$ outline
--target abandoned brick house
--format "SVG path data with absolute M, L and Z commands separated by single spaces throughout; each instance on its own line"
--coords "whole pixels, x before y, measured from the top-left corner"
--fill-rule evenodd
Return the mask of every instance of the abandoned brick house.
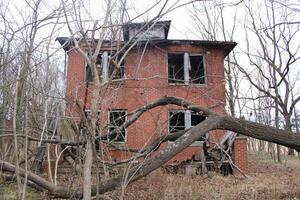
M 196 104 L 213 108 L 215 112 L 225 113 L 225 92 L 224 59 L 237 44 L 233 42 L 227 42 L 196 40 L 171 40 L 167 39 L 171 21 L 161 21 L 151 25 L 147 32 L 142 28 L 146 23 L 134 23 L 123 25 L 123 41 L 108 42 L 104 41 L 98 58 L 97 65 L 101 71 L 102 78 L 108 78 L 113 75 L 111 83 L 101 89 L 101 102 L 99 106 L 100 120 L 108 125 L 104 131 L 111 131 L 128 119 L 125 115 L 146 104 L 165 96 L 174 96 L 184 98 Z M 122 131 L 117 138 L 111 138 L 117 145 L 133 148 L 140 148 L 162 134 L 167 134 L 192 127 L 206 118 L 173 105 L 153 109 L 143 115 L 138 121 Z M 74 99 L 80 99 L 84 104 L 85 111 L 89 113 L 93 85 L 90 68 L 86 63 L 83 57 L 73 48 L 71 43 L 67 43 L 68 38 L 60 37 L 56 39 L 64 46 L 67 57 L 67 65 L 66 97 Z M 173 160 L 184 160 L 193 156 L 199 158 L 200 150 L 199 146 L 200 140 L 208 140 L 210 145 L 216 142 L 224 135 L 224 131 L 212 131 L 206 138 L 202 138 L 176 156 Z M 247 173 L 247 154 L 246 139 L 235 139 L 233 155 L 234 162 L 240 169 Z M 117 72 L 112 74 L 110 59 L 125 43 L 137 41 L 133 38 L 138 38 L 136 45 L 129 51 Z M 81 114 L 73 107 L 67 104 L 66 115 L 78 120 Z M 121 159 L 127 157 L 127 152 L 114 151 L 110 153 L 111 159 Z

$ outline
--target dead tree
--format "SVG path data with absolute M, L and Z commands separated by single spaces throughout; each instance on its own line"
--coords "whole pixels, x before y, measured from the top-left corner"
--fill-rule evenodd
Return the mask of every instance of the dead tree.
M 299 15 L 299 11 L 286 2 L 272 1 L 266 1 L 259 2 L 242 1 L 235 5 L 221 1 L 213 2 L 200 2 L 194 3 L 191 11 L 191 15 L 197 35 L 200 35 L 201 39 L 218 40 L 231 40 L 238 30 L 244 27 L 245 39 L 245 48 L 243 42 L 239 42 L 241 53 L 245 56 L 237 56 L 235 53 L 228 57 L 226 73 L 228 89 L 227 91 L 228 103 L 232 117 L 236 110 L 242 116 L 242 100 L 252 100 L 249 106 L 253 110 L 255 104 L 259 104 L 260 99 L 272 102 L 272 106 L 264 109 L 269 109 L 273 116 L 277 115 L 274 124 L 280 125 L 280 121 L 283 121 L 285 129 L 291 131 L 291 118 L 295 108 L 300 99 L 296 92 L 299 88 L 299 79 L 292 74 L 298 72 L 296 69 L 299 62 L 299 46 L 297 42 L 297 38 L 299 34 L 299 21 L 294 21 L 294 16 Z M 238 88 L 241 83 L 252 85 L 252 96 L 245 94 Z M 245 17 L 242 23 L 237 22 L 236 17 L 240 15 L 239 9 L 246 9 Z M 229 21 L 225 12 L 234 13 L 234 19 Z M 248 81 L 241 81 L 240 75 L 247 77 Z M 278 160 L 280 160 L 280 149 L 278 146 Z M 247 56 L 249 63 L 244 63 Z
M 252 75 L 244 69 L 240 68 L 241 72 L 245 74 L 250 83 L 256 90 L 272 100 L 275 104 L 275 115 L 278 111 L 283 118 L 285 130 L 291 131 L 291 117 L 295 107 L 300 100 L 300 96 L 294 97 L 292 96 L 293 90 L 297 90 L 293 85 L 298 82 L 297 78 L 292 79 L 291 74 L 293 70 L 300 58 L 298 51 L 299 51 L 300 46 L 294 48 L 293 45 L 296 41 L 296 37 L 299 33 L 299 23 L 288 23 L 289 17 L 297 14 L 295 11 L 289 10 L 293 13 L 289 15 L 286 9 L 291 9 L 287 6 L 286 8 L 279 6 L 279 3 L 272 1 L 266 1 L 260 5 L 255 5 L 249 2 L 245 2 L 244 4 L 247 10 L 250 21 L 250 25 L 245 25 L 247 47 L 245 51 L 251 65 Z M 254 81 L 253 74 L 254 76 L 253 69 L 257 72 L 256 74 L 262 76 L 266 84 L 262 86 L 258 82 Z M 250 36 L 254 36 L 260 48 L 255 52 L 250 43 Z M 265 12 L 264 16 L 267 20 L 261 21 L 262 16 L 257 15 L 256 9 L 260 9 L 263 8 L 262 12 Z M 289 149 L 289 154 L 293 153 L 293 149 Z M 279 125 L 279 116 L 277 116 L 277 122 Z M 282 19 L 285 21 L 280 21 Z

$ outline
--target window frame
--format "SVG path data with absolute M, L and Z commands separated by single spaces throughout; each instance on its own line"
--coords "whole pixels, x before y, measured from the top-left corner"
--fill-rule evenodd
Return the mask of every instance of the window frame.
M 117 52 L 113 51 L 100 51 L 98 55 L 98 56 L 101 55 L 101 62 L 100 67 L 98 67 L 98 72 L 100 72 L 101 67 L 102 68 L 102 72 L 101 74 L 99 73 L 99 76 L 101 76 L 105 79 L 103 80 L 108 80 L 110 75 L 110 61 L 111 63 L 110 55 L 113 55 Z M 123 81 L 125 78 L 125 59 L 122 59 L 124 60 L 120 63 L 124 65 L 120 65 L 120 66 L 119 70 L 121 71 L 121 77 L 119 78 L 113 78 L 110 80 L 114 82 Z M 84 82 L 93 83 L 93 80 L 91 80 L 87 81 L 87 77 L 86 75 L 88 66 L 86 60 L 84 63 Z M 103 59 L 102 57 L 103 53 L 105 55 Z M 89 53 L 90 52 L 86 52 L 87 56 Z M 103 62 L 105 62 L 104 66 L 103 63 Z M 121 53 L 118 54 L 122 55 Z M 92 77 L 92 74 L 91 75 Z
M 189 77 L 189 84 L 194 85 L 206 85 L 207 83 L 207 78 L 206 67 L 206 63 L 205 54 L 201 53 L 188 53 L 189 57 L 189 67 L 191 67 L 190 64 L 190 56 L 202 56 L 203 69 L 204 73 L 204 83 L 191 83 L 191 79 Z M 189 72 L 188 71 L 188 76 L 190 76 Z M 200 76 L 199 78 L 201 78 Z
M 128 119 L 127 118 L 128 110 L 126 109 L 109 109 L 108 112 L 107 130 L 107 134 L 111 133 L 110 132 L 110 128 L 113 127 L 118 127 L 116 126 L 111 126 L 110 123 L 111 125 L 110 120 L 110 113 L 113 112 L 125 112 L 125 122 L 123 123 L 126 123 Z M 125 134 L 124 141 L 113 141 L 113 143 L 119 144 L 123 144 L 127 143 L 128 136 L 127 138 L 128 131 L 126 127 L 125 129 Z M 107 139 L 108 141 L 112 141 L 108 138 Z
M 185 61 L 184 56 L 184 52 L 168 52 L 167 55 L 167 78 L 168 84 L 173 85 L 186 85 L 185 78 L 185 66 L 184 59 Z M 176 79 L 169 79 L 169 55 L 171 54 L 176 55 L 183 54 L 183 78 L 182 82 L 175 82 L 173 83 L 169 82 L 170 80 L 174 80 L 176 81 Z
M 206 57 L 204 53 L 190 52 L 168 52 L 167 55 L 167 80 L 169 85 L 183 85 L 202 86 L 207 86 L 207 78 L 206 61 Z M 170 79 L 169 76 L 169 55 L 171 54 L 183 54 L 184 74 L 183 76 L 184 78 L 182 82 L 182 83 L 178 82 L 172 83 L 168 81 L 172 80 L 177 80 L 175 79 Z M 190 70 L 190 56 L 202 56 L 203 67 L 204 75 L 204 83 L 192 83 L 190 79 L 189 68 Z
M 84 66 L 84 82 L 93 83 L 93 81 L 92 78 L 93 80 L 91 68 L 87 63 L 85 59 Z M 91 73 L 91 80 L 88 80 L 87 82 L 87 70 L 88 66 L 89 66 Z M 98 68 L 98 73 L 100 68 L 101 70 L 101 64 L 100 67 L 96 67 Z M 89 56 L 89 52 L 86 52 L 87 56 Z M 100 53 L 101 54 L 102 55 L 100 52 L 98 55 L 98 57 Z M 101 75 L 100 73 L 99 75 Z
M 190 128 L 195 127 L 191 125 L 192 121 L 191 119 L 192 115 L 192 111 L 188 110 L 176 109 L 170 109 L 168 112 L 168 134 L 173 134 L 170 131 L 170 118 L 171 120 L 170 113 L 173 112 L 179 112 L 184 113 L 184 125 L 185 129 L 183 130 L 186 130 Z M 205 140 L 202 140 L 200 139 L 196 141 L 192 144 L 189 146 L 201 146 L 203 143 L 204 142 L 209 140 L 209 135 L 207 132 L 205 135 Z M 171 143 L 174 141 L 167 141 Z M 203 122 L 205 120 L 204 118 Z M 202 122 L 201 120 L 200 124 Z
M 186 121 L 185 123 L 185 110 L 180 110 L 172 109 L 168 111 L 168 134 L 171 134 L 170 129 L 170 125 L 171 117 L 170 113 L 172 112 L 177 113 L 183 113 L 184 115 L 184 129 L 182 130 L 186 130 L 186 126 L 185 125 Z M 174 125 L 173 127 L 175 127 Z M 177 127 L 179 127 L 178 125 Z M 182 127 L 181 125 L 180 127 Z
M 114 82 L 123 81 L 125 78 L 125 59 L 123 59 L 118 70 L 122 71 L 121 72 L 121 77 L 119 78 L 112 77 L 114 78 L 110 79 Z M 107 72 L 106 79 L 111 78 L 109 77 L 113 74 L 110 74 L 110 69 L 111 63 L 110 65 L 111 60 L 109 54 L 108 57 L 108 61 Z M 122 58 L 123 54 L 122 53 L 118 53 L 120 54 L 117 56 Z

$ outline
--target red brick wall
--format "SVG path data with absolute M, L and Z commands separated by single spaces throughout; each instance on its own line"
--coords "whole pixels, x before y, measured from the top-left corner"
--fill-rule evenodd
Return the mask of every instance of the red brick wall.
M 200 105 L 209 107 L 219 105 L 213 109 L 218 112 L 224 112 L 225 100 L 224 56 L 224 51 L 221 49 L 211 48 L 192 45 L 169 45 L 151 46 L 149 45 L 142 58 L 143 47 L 131 50 L 125 60 L 125 74 L 126 80 L 117 84 L 113 84 L 103 87 L 101 91 L 101 101 L 99 107 L 102 110 L 100 118 L 104 125 L 108 119 L 107 115 L 108 109 L 127 109 L 129 113 L 148 103 L 158 99 L 164 96 L 174 96 L 181 97 Z M 184 85 L 169 85 L 167 80 L 168 74 L 168 55 L 171 52 L 189 52 L 200 53 L 205 56 L 205 63 L 207 80 L 207 84 L 198 86 Z M 154 139 L 159 135 L 168 133 L 168 110 L 179 107 L 171 105 L 168 106 L 156 108 L 146 113 L 135 123 L 128 128 L 127 145 L 134 148 L 140 148 Z M 84 102 L 85 86 L 83 83 L 84 75 L 84 60 L 75 50 L 71 50 L 68 54 L 67 95 L 69 99 L 74 100 L 79 98 L 81 102 Z M 66 114 L 75 118 L 79 116 L 73 103 L 71 101 L 67 106 Z M 183 159 L 184 155 L 191 156 L 195 151 L 195 147 L 191 147 L 177 155 L 176 159 Z M 223 131 L 213 131 L 210 135 L 211 141 L 215 142 L 223 135 Z M 89 83 L 87 107 L 90 107 L 90 98 L 93 87 L 93 85 Z M 114 151 L 113 155 L 118 157 L 118 153 Z
M 245 137 L 236 137 L 235 142 L 234 140 L 233 151 L 233 160 L 235 164 L 242 172 L 246 174 L 249 172 L 248 169 L 248 162 L 247 145 L 247 138 Z

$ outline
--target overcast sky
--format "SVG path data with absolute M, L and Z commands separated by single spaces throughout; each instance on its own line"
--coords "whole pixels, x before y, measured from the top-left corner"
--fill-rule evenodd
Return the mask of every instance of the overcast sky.
M 161 20 L 170 20 L 172 21 L 169 33 L 169 39 L 203 39 L 199 33 L 200 32 L 195 31 L 195 24 L 192 20 L 192 6 L 188 5 L 177 9 L 163 16 Z M 232 28 L 234 22 L 236 22 L 238 26 L 234 36 L 232 40 L 239 43 L 235 50 L 242 51 L 245 47 L 245 37 L 244 22 L 246 22 L 247 18 L 245 18 L 245 9 L 241 5 L 237 6 L 232 5 L 241 1 L 239 0 L 218 0 L 212 2 L 226 2 L 226 7 L 224 10 L 224 21 L 229 30 Z M 151 0 L 127 0 L 128 4 L 127 9 L 128 14 L 131 19 L 142 13 L 157 2 L 161 2 L 149 12 L 134 20 L 136 22 L 146 21 L 155 16 L 163 5 L 165 1 Z M 6 9 L 4 5 L 9 5 L 6 15 L 7 19 L 14 21 L 14 23 L 21 25 L 28 15 L 29 9 L 28 5 L 25 1 L 19 0 L 16 1 L 2 0 L 1 9 L 2 10 Z M 105 0 L 92 0 L 88 1 L 83 1 L 85 5 L 84 9 L 80 10 L 85 14 L 81 16 L 83 20 L 97 20 L 102 21 L 105 10 Z M 42 1 L 42 9 L 39 14 L 39 18 L 46 16 L 49 10 L 54 10 L 58 8 L 60 4 L 61 0 Z M 66 25 L 62 23 L 63 24 L 59 24 L 60 29 L 55 32 L 54 36 L 70 36 L 70 32 L 68 30 Z M 261 15 L 261 21 L 266 20 L 264 10 L 261 10 L 260 2 L 261 3 L 265 1 L 250 1 L 255 2 L 256 6 L 254 10 L 255 13 Z M 188 0 L 170 0 L 167 4 L 166 8 L 168 9 L 188 2 Z M 41 38 L 47 35 L 51 32 L 53 26 L 47 25 L 42 28 L 38 34 Z M 254 50 L 258 48 L 257 41 L 252 35 L 249 36 L 250 48 Z M 300 4 L 298 0 L 286 0 L 285 2 L 290 2 L 290 5 L 299 11 L 300 9 Z M 196 4 L 198 9 L 197 16 L 201 18 L 204 12 L 202 2 L 197 2 Z M 297 78 L 300 68 L 298 65 L 292 69 L 292 78 Z M 300 21 L 300 14 L 296 15 L 289 15 L 289 21 Z M 295 37 L 299 39 L 293 42 L 293 48 L 298 48 L 299 46 L 300 36 L 299 31 Z M 245 59 L 243 64 L 246 70 L 249 66 Z M 53 40 L 54 48 L 59 47 L 59 44 Z M 237 11 L 237 17 L 234 21 L 234 16 Z M 69 10 L 74 14 L 76 10 Z M 61 22 L 65 21 L 64 17 L 60 21 Z M 30 4 L 32 4 L 32 1 L 26 1 Z M 214 12 L 212 8 L 209 12 Z M 247 93 L 247 89 L 245 89 L 244 93 Z M 72 1 L 64 1 L 68 3 Z M 295 86 L 299 88 L 299 84 Z M 76 3 L 81 2 L 77 0 Z M 74 18 L 73 18 L 73 20 L 79 20 Z M 72 27 L 76 30 L 75 26 Z

